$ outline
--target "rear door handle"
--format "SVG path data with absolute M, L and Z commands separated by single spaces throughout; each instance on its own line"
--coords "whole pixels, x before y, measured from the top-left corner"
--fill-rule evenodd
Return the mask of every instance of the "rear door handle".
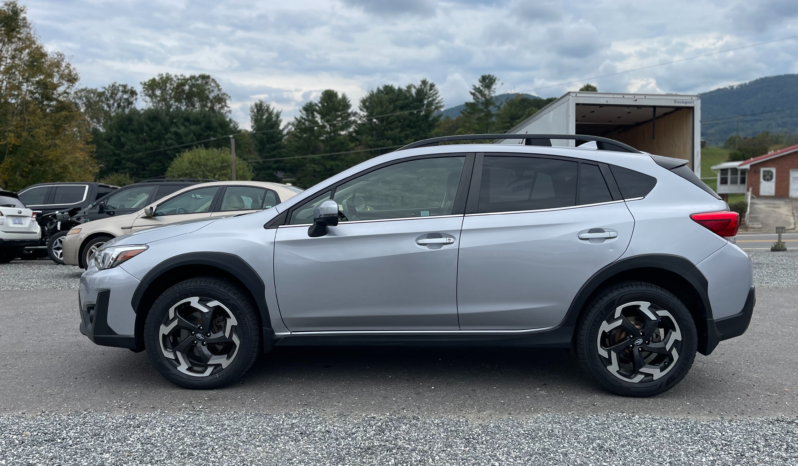
M 415 241 L 419 245 L 426 245 L 441 244 L 441 245 L 454 243 L 454 238 L 448 237 L 441 238 L 420 238 Z
M 617 232 L 613 231 L 591 231 L 589 232 L 581 233 L 577 236 L 582 240 L 599 239 L 608 239 L 617 237 Z

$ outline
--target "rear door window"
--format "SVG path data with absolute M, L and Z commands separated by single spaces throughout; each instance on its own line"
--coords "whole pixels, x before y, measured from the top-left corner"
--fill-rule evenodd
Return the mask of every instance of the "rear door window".
M 582 205 L 609 202 L 613 200 L 611 194 L 603 176 L 598 166 L 590 164 L 582 163 L 580 167 L 579 192 L 579 204 Z
M 43 205 L 45 201 L 48 191 L 51 188 L 48 186 L 40 186 L 31 188 L 23 192 L 18 195 L 23 204 L 27 206 L 34 205 Z
M 576 205 L 577 171 L 579 165 L 575 162 L 543 158 L 486 156 L 484 160 L 479 194 L 478 213 L 486 213 L 524 211 L 570 207 Z
M 76 204 L 85 200 L 88 186 L 84 185 L 61 185 L 55 187 L 55 192 L 52 204 L 55 205 L 61 205 Z

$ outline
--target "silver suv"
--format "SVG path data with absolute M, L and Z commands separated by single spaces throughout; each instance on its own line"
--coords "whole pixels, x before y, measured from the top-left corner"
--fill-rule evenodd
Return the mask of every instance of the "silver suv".
M 749 325 L 755 302 L 749 256 L 727 239 L 736 236 L 739 217 L 688 168 L 686 161 L 649 155 L 618 142 L 593 136 L 502 135 L 527 144 L 438 144 L 453 139 L 491 139 L 497 136 L 470 135 L 422 141 L 355 166 L 266 211 L 230 218 L 186 223 L 125 235 L 106 243 L 82 276 L 80 286 L 81 331 L 97 344 L 146 351 L 163 377 L 185 388 L 214 388 L 229 384 L 244 374 L 260 354 L 276 345 L 415 343 L 481 344 L 573 348 L 585 370 L 609 391 L 626 396 L 650 396 L 669 390 L 688 373 L 697 351 L 708 356 L 721 341 L 743 334 Z M 551 147 L 551 138 L 590 141 L 578 147 Z

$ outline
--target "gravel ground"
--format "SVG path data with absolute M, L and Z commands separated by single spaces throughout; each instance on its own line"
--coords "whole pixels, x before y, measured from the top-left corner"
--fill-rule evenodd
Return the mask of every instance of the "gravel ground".
M 80 275 L 83 271 L 78 267 L 63 265 L 58 265 L 51 261 L 42 259 L 25 261 L 19 260 L 0 265 L 0 291 L 17 290 L 45 290 L 49 289 L 58 290 L 78 289 Z
M 633 462 L 647 464 L 794 464 L 798 459 L 798 419 L 750 420 L 693 420 L 617 415 L 603 416 L 547 415 L 519 420 L 507 419 L 486 423 L 450 418 L 427 419 L 416 417 L 323 417 L 310 412 L 279 415 L 252 414 L 214 415 L 196 413 L 173 415 L 153 414 L 116 416 L 86 413 L 70 416 L 44 414 L 33 417 L 0 417 L 0 464 L 246 464 L 250 463 L 285 464 L 629 464 Z
M 779 252 L 761 251 L 747 251 L 753 262 L 753 266 L 754 282 L 757 287 L 774 288 L 785 288 L 798 287 L 798 251 Z

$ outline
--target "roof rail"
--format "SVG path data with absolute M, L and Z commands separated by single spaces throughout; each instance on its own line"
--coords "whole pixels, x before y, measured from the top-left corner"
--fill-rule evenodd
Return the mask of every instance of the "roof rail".
M 161 178 L 159 179 L 150 179 L 142 180 L 135 183 L 148 183 L 169 182 L 214 182 L 218 180 L 212 179 L 205 179 L 183 178 Z
M 510 139 L 521 140 L 525 140 L 525 145 L 542 146 L 552 146 L 551 139 L 583 141 L 591 141 L 596 142 L 597 150 L 603 150 L 624 152 L 641 153 L 637 149 L 615 140 L 602 137 L 589 135 L 559 134 L 474 134 L 472 135 L 463 135 L 447 136 L 427 139 L 415 142 L 402 147 L 397 150 L 402 150 L 437 145 L 443 142 L 469 140 L 505 140 Z

